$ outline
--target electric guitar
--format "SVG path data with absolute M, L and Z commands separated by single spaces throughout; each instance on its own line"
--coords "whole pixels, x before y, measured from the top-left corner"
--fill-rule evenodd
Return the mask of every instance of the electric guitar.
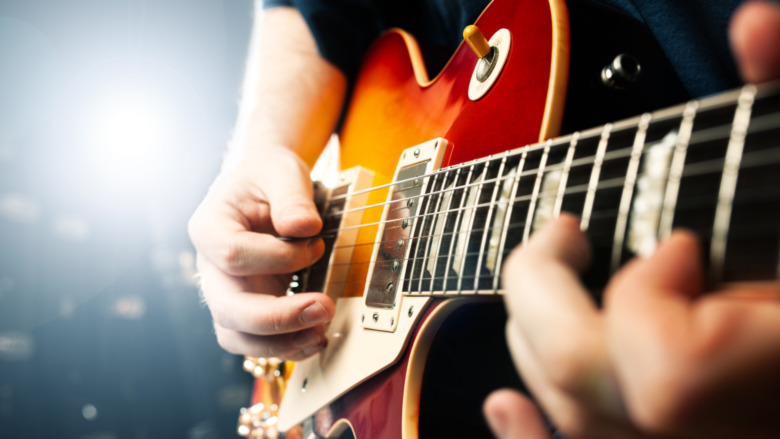
M 330 437 L 384 438 L 483 437 L 488 431 L 479 409 L 487 393 L 502 386 L 522 388 L 505 348 L 500 274 L 507 254 L 546 222 L 565 211 L 576 214 L 593 244 L 595 262 L 584 280 L 596 289 L 633 255 L 648 253 L 677 226 L 697 231 L 704 244 L 710 283 L 780 278 L 780 97 L 778 85 L 753 86 L 555 138 L 563 125 L 570 60 L 569 14 L 562 0 L 494 1 L 476 22 L 483 34 L 472 29 L 469 40 L 477 56 L 463 44 L 434 80 L 428 78 L 417 43 L 409 34 L 395 29 L 378 40 L 367 55 L 340 135 L 342 172 L 336 181 L 318 188 L 327 253 L 317 264 L 295 276 L 290 291 L 322 291 L 336 301 L 336 315 L 328 329 L 329 346 L 315 357 L 291 365 L 265 359 L 247 359 L 246 368 L 258 376 L 253 407 L 242 412 L 239 431 L 244 436 L 301 438 Z M 614 53 L 615 60 L 593 74 L 605 91 L 619 97 L 637 81 L 643 59 Z

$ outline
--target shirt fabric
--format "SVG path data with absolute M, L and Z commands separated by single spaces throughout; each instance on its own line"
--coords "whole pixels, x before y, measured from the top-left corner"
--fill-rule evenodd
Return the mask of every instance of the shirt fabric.
M 356 76 L 363 55 L 373 41 L 387 29 L 394 27 L 404 28 L 415 36 L 425 51 L 425 45 L 444 48 L 453 52 L 460 42 L 462 29 L 473 22 L 489 2 L 484 0 L 398 0 L 394 1 L 368 0 L 265 0 L 262 7 L 291 6 L 299 9 L 312 32 L 322 56 L 341 70 L 351 82 Z M 735 65 L 729 50 L 727 34 L 729 18 L 742 0 L 568 0 L 568 3 L 577 2 L 595 3 L 616 9 L 630 20 L 636 20 L 638 25 L 646 26 L 666 55 L 690 96 L 698 97 L 738 86 L 739 80 Z

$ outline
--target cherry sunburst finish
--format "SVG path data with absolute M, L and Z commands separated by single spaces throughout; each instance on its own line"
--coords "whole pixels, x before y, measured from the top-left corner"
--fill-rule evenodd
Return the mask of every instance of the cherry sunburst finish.
M 341 170 L 359 166 L 374 171 L 373 188 L 390 183 L 401 153 L 406 148 L 438 137 L 447 138 L 450 144 L 441 166 L 465 162 L 525 144 L 531 144 L 558 134 L 562 118 L 569 62 L 569 32 L 566 6 L 563 0 L 493 1 L 475 23 L 488 38 L 501 28 L 510 29 L 513 41 L 506 63 L 497 81 L 483 98 L 472 102 L 468 96 L 469 80 L 478 60 L 465 43 L 461 44 L 441 72 L 432 80 L 428 76 L 422 54 L 414 38 L 404 30 L 394 29 L 382 36 L 367 53 L 350 101 L 340 136 Z M 414 350 L 408 349 L 396 364 L 349 392 L 314 417 L 315 434 L 336 436 L 340 431 L 352 431 L 357 438 L 416 438 L 418 410 L 410 399 L 419 398 L 425 356 L 433 335 L 446 317 L 457 309 L 458 300 L 446 306 L 438 302 L 426 310 L 411 340 L 420 340 Z M 374 208 L 363 212 L 362 224 L 369 224 L 359 230 L 343 297 L 362 297 L 367 279 L 367 271 L 377 233 L 382 208 Z M 258 378 L 252 403 L 268 402 L 267 382 Z M 387 196 L 387 189 L 370 192 L 366 204 L 381 206 Z M 417 374 L 415 390 L 409 390 L 408 372 Z M 300 427 L 287 433 L 288 438 L 304 434 Z M 415 357 L 419 362 L 410 366 L 410 360 Z
M 363 166 L 377 173 L 373 186 L 389 183 L 401 153 L 404 149 L 438 137 L 446 138 L 451 144 L 442 166 L 465 162 L 526 144 L 531 144 L 557 135 L 561 124 L 568 72 L 569 48 L 568 17 L 563 0 L 535 0 L 531 1 L 501 1 L 491 3 L 476 23 L 488 37 L 502 28 L 508 28 L 514 37 L 506 65 L 492 90 L 480 100 L 472 103 L 467 93 L 470 76 L 478 60 L 465 43 L 461 44 L 443 70 L 433 79 L 428 78 L 420 49 L 412 36 L 401 30 L 392 30 L 377 41 L 366 55 L 340 135 L 341 169 Z M 358 249 L 346 296 L 362 296 L 366 275 L 365 264 L 370 258 L 370 245 L 362 252 Z M 373 242 L 377 229 L 368 227 L 360 231 L 359 242 Z M 386 191 L 373 191 L 367 204 L 374 205 L 385 201 Z M 377 222 L 381 214 L 381 209 L 364 213 L 364 224 Z
M 333 251 L 309 271 L 340 272 L 338 280 L 320 274 L 323 291 L 336 299 L 336 314 L 328 330 L 329 345 L 321 354 L 298 363 L 288 380 L 289 364 L 276 372 L 262 369 L 268 380 L 257 379 L 254 402 L 264 418 L 243 430 L 249 437 L 274 438 L 280 428 L 286 438 L 381 438 L 482 437 L 490 433 L 479 409 L 484 398 L 493 389 L 509 386 L 521 388 L 503 339 L 505 315 L 498 295 L 501 258 L 546 219 L 566 210 L 582 216 L 584 228 L 594 240 L 595 268 L 608 276 L 642 246 L 678 226 L 709 234 L 710 261 L 721 280 L 733 280 L 732 273 L 759 273 L 748 280 L 780 277 L 780 199 L 774 192 L 755 197 L 756 190 L 778 186 L 780 159 L 775 139 L 778 129 L 778 90 L 763 93 L 750 86 L 722 98 L 661 111 L 553 140 L 561 128 L 569 68 L 569 17 L 563 0 L 495 0 L 475 23 L 488 38 L 505 28 L 512 38 L 506 61 L 491 89 L 477 101 L 469 98 L 468 89 L 478 59 L 463 43 L 437 77 L 429 80 L 417 42 L 407 33 L 394 29 L 377 41 L 367 54 L 340 133 L 341 168 L 367 179 L 358 167 L 374 172 L 369 185 L 334 197 L 324 213 L 325 233 L 352 234 L 348 244 L 325 240 Z M 726 245 L 734 247 L 729 235 L 729 220 L 737 227 L 747 211 L 731 207 L 761 202 L 766 229 L 752 228 L 743 248 L 753 253 L 735 271 L 727 262 Z M 751 116 L 757 118 L 746 167 L 770 166 L 739 181 L 750 197 L 738 200 L 736 177 Z M 664 211 L 648 219 L 634 213 L 634 204 L 658 195 L 634 188 L 637 180 L 660 185 Z M 401 172 L 420 165 L 407 157 L 416 144 L 432 165 L 423 173 L 401 177 Z M 641 167 L 656 158 L 642 158 L 661 156 L 661 167 L 674 170 L 655 178 Z M 705 203 L 699 198 L 675 218 L 675 205 L 714 187 Z M 376 281 L 396 296 L 369 306 Z M 428 204 L 419 216 L 411 207 L 414 200 Z M 288 388 L 276 419 L 279 388 Z M 484 215 L 476 232 L 470 230 L 479 209 Z M 359 220 L 344 227 L 347 216 L 359 210 Z M 691 178 L 682 175 L 689 160 L 693 162 Z M 476 184 L 470 181 L 472 168 L 482 176 Z M 493 197 L 479 197 L 485 182 Z M 482 240 L 474 252 L 470 246 L 473 235 Z M 386 223 L 407 233 L 398 238 Z M 346 200 L 361 198 L 361 205 L 350 206 Z M 648 227 L 659 232 L 655 236 L 642 235 Z M 384 264 L 386 277 L 373 271 Z M 338 210 L 338 224 L 328 222 Z M 459 271 L 452 259 L 462 258 Z M 391 219 L 392 210 L 405 212 Z

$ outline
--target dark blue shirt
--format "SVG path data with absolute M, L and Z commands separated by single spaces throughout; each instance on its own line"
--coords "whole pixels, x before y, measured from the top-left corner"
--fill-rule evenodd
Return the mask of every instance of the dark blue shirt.
M 425 54 L 427 47 L 443 48 L 451 53 L 460 42 L 462 29 L 467 25 L 473 23 L 488 2 L 484 0 L 401 0 L 391 1 L 369 0 L 265 0 L 264 7 L 285 5 L 298 7 L 310 28 L 322 55 L 345 73 L 350 80 L 354 80 L 363 54 L 377 37 L 388 28 L 399 27 L 411 32 L 419 41 Z M 694 98 L 737 86 L 739 81 L 729 49 L 727 35 L 729 18 L 741 0 L 567 0 L 581 2 L 600 3 L 614 8 L 631 20 L 636 20 L 638 26 L 646 26 L 659 44 L 688 92 Z

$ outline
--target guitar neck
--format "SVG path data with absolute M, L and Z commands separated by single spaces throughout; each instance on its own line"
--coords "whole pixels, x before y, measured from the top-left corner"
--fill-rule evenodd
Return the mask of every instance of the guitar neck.
M 401 290 L 403 294 L 430 294 L 499 293 L 503 258 L 517 245 L 525 242 L 534 231 L 563 211 L 577 215 L 593 246 L 595 262 L 586 279 L 593 287 L 603 286 L 610 275 L 635 254 L 647 254 L 675 228 L 682 227 L 695 231 L 701 239 L 711 283 L 778 278 L 780 245 L 780 111 L 777 85 L 760 89 L 750 86 L 741 90 L 515 150 L 497 156 L 436 171 L 423 178 L 397 179 L 394 200 L 399 210 L 405 202 L 409 214 L 388 221 L 385 227 L 408 230 L 408 249 L 402 259 L 376 262 L 403 266 Z

